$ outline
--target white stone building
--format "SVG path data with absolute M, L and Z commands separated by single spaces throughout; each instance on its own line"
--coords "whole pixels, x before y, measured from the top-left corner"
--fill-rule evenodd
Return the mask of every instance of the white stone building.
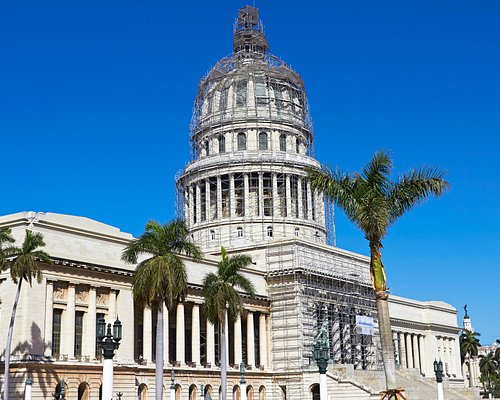
M 234 54 L 221 60 L 200 83 L 191 127 L 192 160 L 177 179 L 179 214 L 185 218 L 194 239 L 205 251 L 206 260 L 198 263 L 185 258 L 189 281 L 188 297 L 173 310 L 165 310 L 167 318 L 165 333 L 165 387 L 170 387 L 170 371 L 175 370 L 176 400 L 200 399 L 202 384 L 209 400 L 219 398 L 219 329 L 207 322 L 200 309 L 202 277 L 216 268 L 221 245 L 231 253 L 251 254 L 254 264 L 244 272 L 258 290 L 255 298 L 245 297 L 246 316 L 228 328 L 229 398 L 240 399 L 238 364 L 245 362 L 248 400 L 318 399 L 318 373 L 310 349 L 322 321 L 328 322 L 331 364 L 327 374 L 330 399 L 375 399 L 384 387 L 374 299 L 370 283 L 368 257 L 331 246 L 330 208 L 321 195 L 312 192 L 303 172 L 305 166 L 320 167 L 313 157 L 313 134 L 303 82 L 298 74 L 271 53 L 255 8 L 241 8 L 234 30 Z M 11 226 L 17 240 L 21 242 L 26 228 L 42 233 L 55 265 L 43 265 L 43 283 L 23 286 L 14 332 L 10 392 L 13 398 L 23 397 L 25 379 L 33 378 L 33 399 L 50 398 L 61 379 L 65 379 L 68 399 L 99 399 L 102 366 L 96 347 L 96 319 L 102 315 L 110 323 L 118 316 L 123 324 L 123 339 L 115 360 L 115 392 L 123 392 L 123 399 L 152 399 L 154 394 L 155 311 L 134 304 L 131 294 L 131 277 L 135 267 L 121 262 L 121 253 L 132 236 L 116 228 L 86 218 L 50 213 L 25 212 L 0 217 L 0 226 Z M 442 359 L 445 364 L 449 399 L 473 398 L 465 391 L 458 348 L 458 329 L 454 307 L 439 301 L 421 302 L 391 295 L 390 308 L 401 384 L 414 399 L 434 399 L 433 360 Z M 0 349 L 4 349 L 15 289 L 6 271 L 0 275 Z

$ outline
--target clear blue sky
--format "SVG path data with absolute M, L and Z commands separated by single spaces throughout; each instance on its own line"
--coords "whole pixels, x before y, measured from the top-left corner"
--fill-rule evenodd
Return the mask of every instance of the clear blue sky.
M 356 170 L 378 149 L 391 149 L 398 171 L 424 163 L 446 169 L 453 189 L 442 198 L 430 201 L 396 223 L 386 240 L 384 252 L 389 284 L 395 294 L 423 300 L 442 299 L 460 309 L 467 302 L 474 324 L 486 344 L 500 337 L 499 216 L 500 179 L 497 153 L 500 149 L 500 1 L 494 0 L 336 1 L 313 2 L 281 1 L 257 1 L 272 51 L 293 66 L 305 80 L 315 126 L 317 159 L 350 170 Z M 3 0 L 0 4 L 0 151 L 3 170 L 0 194 L 0 215 L 26 210 L 45 211 L 87 216 L 138 235 L 149 218 L 164 221 L 174 216 L 174 175 L 189 160 L 188 126 L 198 81 L 213 63 L 231 52 L 233 22 L 242 1 L 167 2 L 163 1 L 23 1 Z M 338 213 L 336 220 L 338 246 L 366 254 L 368 250 L 362 235 Z

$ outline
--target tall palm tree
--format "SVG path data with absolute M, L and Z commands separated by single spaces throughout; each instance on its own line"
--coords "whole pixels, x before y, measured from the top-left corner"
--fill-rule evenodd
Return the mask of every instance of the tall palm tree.
M 483 383 L 488 383 L 488 387 L 484 388 L 489 392 L 489 398 L 491 398 L 491 376 L 497 373 L 498 363 L 495 357 L 495 355 L 492 351 L 485 355 L 480 355 L 479 366 L 481 374 L 483 378 Z
M 464 328 L 459 338 L 460 352 L 462 364 L 463 364 L 468 356 L 470 358 L 478 356 L 478 349 L 480 345 L 480 342 L 477 336 L 481 336 L 479 332 L 473 332 Z
M 439 196 L 449 187 L 448 183 L 443 179 L 444 173 L 436 168 L 421 168 L 408 171 L 402 175 L 395 181 L 389 180 L 393 165 L 390 155 L 386 152 L 378 151 L 373 157 L 362 169 L 359 173 L 350 174 L 339 170 L 332 171 L 327 168 L 321 170 L 308 168 L 307 171 L 313 190 L 322 192 L 342 209 L 349 220 L 355 224 L 364 234 L 369 243 L 370 253 L 370 269 L 372 285 L 375 292 L 383 359 L 387 390 L 394 390 L 396 386 L 396 379 L 394 353 L 388 305 L 388 293 L 386 283 L 386 276 L 381 254 L 382 240 L 387 233 L 389 227 L 408 211 L 431 195 Z
M 221 249 L 221 259 L 216 273 L 208 273 L 203 280 L 203 287 L 202 291 L 204 299 L 203 310 L 207 318 L 210 323 L 219 325 L 221 334 L 220 347 L 221 380 L 222 400 L 226 400 L 227 392 L 227 365 L 226 342 L 226 316 L 229 323 L 233 323 L 238 316 L 244 315 L 243 301 L 236 289 L 241 289 L 252 297 L 256 294 L 253 284 L 246 277 L 241 274 L 241 270 L 251 264 L 252 260 L 250 256 L 242 254 L 232 256 L 228 256 L 227 252 L 223 246 Z
M 141 256 L 147 257 L 138 264 L 132 279 L 134 300 L 141 304 L 157 309 L 156 345 L 156 389 L 155 396 L 156 400 L 161 400 L 163 388 L 164 345 L 163 340 L 164 334 L 163 303 L 171 309 L 175 302 L 184 296 L 187 289 L 187 272 L 181 254 L 192 257 L 198 260 L 202 258 L 201 250 L 189 238 L 189 232 L 185 223 L 179 219 L 163 225 L 155 221 L 149 221 L 145 227 L 145 231 L 139 238 L 132 240 L 123 252 L 122 259 L 126 262 L 135 264 Z
M 13 247 L 9 251 L 15 255 L 14 260 L 10 262 L 10 273 L 12 281 L 17 285 L 17 289 L 12 311 L 7 338 L 5 353 L 5 366 L 4 389 L 4 400 L 8 400 L 9 396 L 8 387 L 9 389 L 9 377 L 11 345 L 14 325 L 17 308 L 23 280 L 32 285 L 33 278 L 40 284 L 42 280 L 42 273 L 38 262 L 52 263 L 49 254 L 39 249 L 45 246 L 45 242 L 41 233 L 35 233 L 30 230 L 26 230 L 24 240 L 21 248 Z

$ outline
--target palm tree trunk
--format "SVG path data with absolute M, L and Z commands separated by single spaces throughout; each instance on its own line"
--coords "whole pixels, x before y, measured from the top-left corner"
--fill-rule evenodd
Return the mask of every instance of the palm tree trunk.
M 163 400 L 163 385 L 164 351 L 164 344 L 163 340 L 164 336 L 164 330 L 163 307 L 163 302 L 159 303 L 157 309 L 157 316 L 156 339 L 156 358 L 155 362 L 156 366 L 155 385 L 156 390 L 155 393 L 155 400 Z
M 4 384 L 4 395 L 3 400 L 9 400 L 9 378 L 10 362 L 11 344 L 12 340 L 14 323 L 21 289 L 22 279 L 19 279 L 15 300 L 13 306 L 7 339 L 5 351 L 5 361 Z
M 379 332 L 382 350 L 382 357 L 386 381 L 386 389 L 397 389 L 394 349 L 392 330 L 390 320 L 386 282 L 386 278 L 380 250 L 382 246 L 380 242 L 375 241 L 370 243 L 370 253 L 371 257 L 370 264 L 370 269 L 373 287 L 375 292 L 377 309 Z
M 221 322 L 221 344 L 220 348 L 221 360 L 221 399 L 226 400 L 227 390 L 227 366 L 226 343 L 225 314 Z

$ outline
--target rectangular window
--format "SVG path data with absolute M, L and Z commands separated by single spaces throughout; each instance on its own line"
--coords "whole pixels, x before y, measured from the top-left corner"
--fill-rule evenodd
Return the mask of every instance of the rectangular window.
M 226 87 L 222 90 L 219 101 L 219 111 L 225 111 L 227 107 L 227 101 L 229 89 L 230 88 Z
M 83 324 L 83 320 L 84 312 L 78 311 L 75 314 L 75 325 L 74 348 L 74 356 L 77 358 L 82 356 L 82 344 Z
M 259 76 L 261 77 L 256 77 L 254 78 L 255 86 L 255 90 L 256 104 L 259 105 L 266 105 L 267 103 L 267 90 L 265 82 L 263 77 Z
M 53 309 L 52 334 L 52 356 L 59 356 L 60 354 L 61 327 L 62 309 Z
M 241 107 L 246 106 L 247 96 L 247 82 L 245 81 L 238 81 L 236 85 L 236 105 L 237 107 Z
M 98 344 L 96 339 L 96 350 L 95 351 L 96 357 L 99 361 L 101 359 L 102 353 L 101 348 L 99 342 Z M 96 337 L 97 339 L 97 322 L 98 322 L 100 318 L 104 318 L 106 314 L 102 313 L 97 313 L 96 316 Z

